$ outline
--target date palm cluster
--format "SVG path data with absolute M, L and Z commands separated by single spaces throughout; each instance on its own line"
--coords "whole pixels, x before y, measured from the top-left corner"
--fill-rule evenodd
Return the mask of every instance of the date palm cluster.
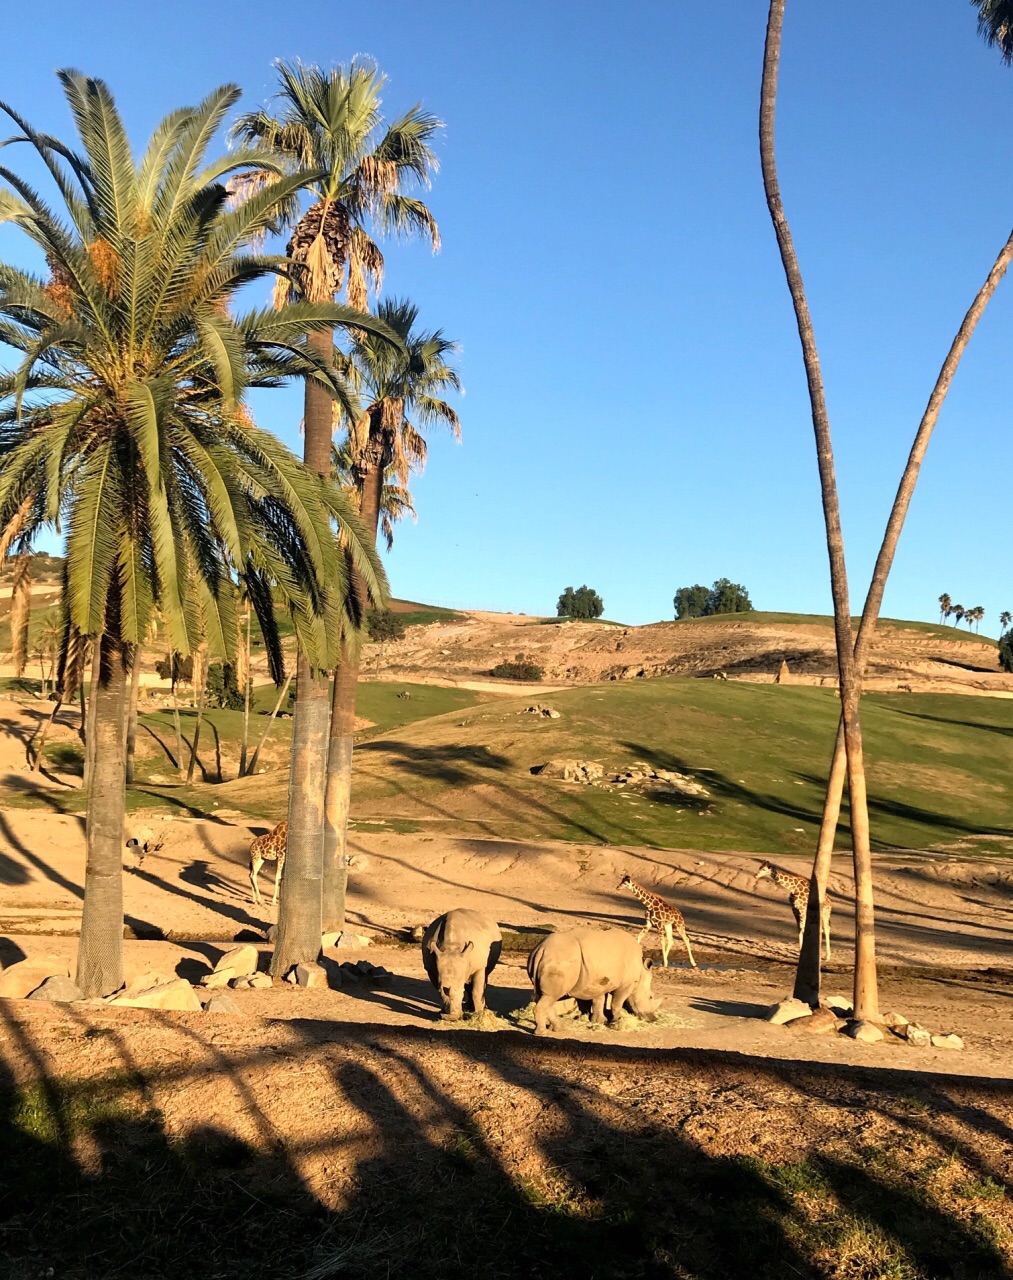
M 438 394 L 458 381 L 445 359 L 454 347 L 438 334 L 416 334 L 411 304 L 387 304 L 371 315 L 367 288 L 380 285 L 384 260 L 370 233 L 424 231 L 436 247 L 437 227 L 425 204 L 403 189 L 410 179 L 424 181 L 435 162 L 428 142 L 440 123 L 417 108 L 386 127 L 380 112 L 381 75 L 367 65 L 331 71 L 280 65 L 283 113 L 239 116 L 230 149 L 217 156 L 211 146 L 240 95 L 229 85 L 163 119 L 138 155 L 106 83 L 71 70 L 57 73 L 77 132 L 74 146 L 37 130 L 11 105 L 0 103 L 15 129 L 0 160 L 29 147 L 56 195 L 45 199 L 9 161 L 0 165 L 0 220 L 24 234 L 34 269 L 0 261 L 0 339 L 7 351 L 0 375 L 0 556 L 13 558 L 12 642 L 16 651 L 27 635 L 30 549 L 44 530 L 63 539 L 64 560 L 56 678 L 58 696 L 73 696 L 90 674 L 85 774 L 90 793 L 86 890 L 77 978 L 86 995 L 104 994 L 122 984 L 121 856 L 131 675 L 135 699 L 139 652 L 157 620 L 175 663 L 191 655 L 200 671 L 214 658 L 242 666 L 243 611 L 257 618 L 274 682 L 286 679 L 277 615 L 289 616 L 306 684 L 321 683 L 355 653 L 366 607 L 385 599 L 386 581 L 376 550 L 376 520 L 363 519 L 361 490 L 374 469 L 380 476 L 385 536 L 412 506 L 407 480 L 425 462 L 425 442 L 415 424 L 458 420 Z M 326 439 L 314 456 L 300 460 L 250 414 L 250 393 L 294 380 L 304 382 L 308 405 L 324 406 Z M 268 277 L 277 280 L 272 306 L 243 306 L 248 286 Z M 331 473 L 331 433 L 345 426 L 342 472 Z M 288 227 L 286 252 L 265 252 L 264 244 Z

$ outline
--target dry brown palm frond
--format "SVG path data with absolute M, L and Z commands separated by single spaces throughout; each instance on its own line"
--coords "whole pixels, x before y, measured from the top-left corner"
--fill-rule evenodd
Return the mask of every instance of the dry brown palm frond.
M 100 284 L 109 298 L 118 297 L 119 289 L 120 257 L 111 244 L 100 236 L 87 246 L 87 253 Z
M 11 635 L 12 659 L 17 679 L 22 677 L 28 658 L 28 637 L 31 601 L 31 567 L 28 552 L 14 557 L 11 616 Z
M 292 278 L 298 285 L 299 291 L 306 300 L 312 302 L 331 302 L 340 290 L 349 250 L 351 227 L 348 211 L 341 201 L 319 201 L 308 209 L 294 229 L 288 245 L 288 257 L 293 261 Z
M 66 651 L 61 660 L 62 670 L 60 674 L 58 692 L 63 700 L 70 701 L 81 687 L 86 667 L 88 642 L 75 627 L 69 625 L 66 636 Z
M 24 500 L 0 535 L 0 560 L 6 558 L 12 544 L 23 531 L 28 517 L 36 500 L 35 495 L 31 494 Z
M 361 227 L 356 226 L 351 229 L 349 248 L 349 270 L 347 292 L 349 305 L 363 311 L 368 310 L 368 289 L 370 285 L 378 295 L 382 284 L 384 264 L 383 254 Z
M 400 183 L 397 163 L 391 160 L 383 160 L 374 155 L 367 155 L 362 158 L 356 170 L 354 181 L 358 198 L 363 207 L 371 208 L 378 199 L 384 195 L 397 193 Z
M 231 209 L 237 209 L 266 188 L 275 184 L 281 179 L 281 174 L 262 169 L 241 172 L 231 176 L 225 184 L 228 195 L 228 204 Z M 249 246 L 254 251 L 259 251 L 264 245 L 267 233 L 266 228 L 262 228 L 248 240 Z

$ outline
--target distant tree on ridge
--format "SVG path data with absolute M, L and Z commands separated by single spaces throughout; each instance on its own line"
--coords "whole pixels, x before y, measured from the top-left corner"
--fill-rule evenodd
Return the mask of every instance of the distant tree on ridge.
M 604 611 L 604 607 L 601 597 L 592 589 L 583 584 L 578 590 L 568 586 L 560 596 L 557 605 L 557 616 L 583 620 L 591 620 L 601 617 Z

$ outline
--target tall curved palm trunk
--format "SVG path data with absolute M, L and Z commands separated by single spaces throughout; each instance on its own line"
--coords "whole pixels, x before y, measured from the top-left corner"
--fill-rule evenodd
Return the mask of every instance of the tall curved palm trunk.
M 342 648 L 340 663 L 335 675 L 331 713 L 324 823 L 323 932 L 340 931 L 345 925 L 347 880 L 347 833 L 351 794 L 355 711 L 361 653 L 359 644 L 347 640 Z M 372 429 L 380 410 L 374 410 L 370 418 L 370 444 L 358 465 L 360 477 L 360 520 L 375 548 L 380 516 L 385 465 L 384 451 Z M 356 570 L 349 564 L 349 577 L 359 616 L 364 613 L 368 602 L 365 584 Z
M 766 36 L 761 97 L 759 138 L 764 190 L 795 312 L 806 372 L 817 453 L 833 597 L 843 733 L 849 781 L 856 908 L 855 943 L 854 1018 L 859 1021 L 879 1015 L 874 936 L 874 910 L 869 827 L 859 705 L 861 686 L 857 677 L 844 550 L 830 430 L 818 353 L 804 285 L 780 194 L 776 168 L 774 132 L 778 70 L 786 0 L 771 0 Z
M 123 913 L 122 860 L 126 773 L 125 730 L 129 706 L 126 647 L 116 638 L 118 623 L 101 640 L 99 657 L 92 670 L 98 674 L 91 691 L 91 728 L 88 751 L 90 759 L 89 799 L 86 825 L 87 839 L 86 891 L 84 900 L 76 975 L 77 984 L 86 997 L 104 996 L 123 985 Z
M 1013 235 L 1012 231 L 961 323 L 943 363 L 917 431 L 896 494 L 867 595 L 854 650 L 855 678 L 860 684 L 864 678 L 871 642 L 880 614 L 885 587 L 922 464 L 943 404 L 960 362 L 976 326 L 1013 259 Z M 842 723 L 839 727 L 827 787 L 816 855 L 814 861 L 804 937 L 796 976 L 795 997 L 817 1005 L 820 993 L 820 925 L 819 904 L 824 900 L 848 766 Z
M 302 651 L 297 657 L 296 698 L 293 716 L 286 863 L 282 883 L 275 948 L 270 971 L 277 977 L 284 976 L 293 965 L 318 959 L 323 928 L 322 891 L 324 840 L 324 800 L 326 784 L 329 712 L 327 676 L 313 670 Z M 304 463 L 323 477 L 329 475 L 332 431 L 332 399 L 321 385 L 306 381 L 304 404 Z M 329 365 L 333 358 L 333 330 L 324 330 L 308 335 L 308 344 Z

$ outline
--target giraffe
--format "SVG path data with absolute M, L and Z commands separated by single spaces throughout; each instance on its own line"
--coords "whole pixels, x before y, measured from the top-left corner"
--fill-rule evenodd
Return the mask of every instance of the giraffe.
M 799 950 L 801 951 L 810 890 L 809 878 L 786 871 L 765 860 L 755 874 L 755 880 L 769 878 L 777 885 L 789 892 L 789 903 L 795 918 L 799 933 Z M 822 906 L 821 921 L 827 960 L 831 959 L 830 930 L 831 903 L 827 897 Z
M 251 844 L 249 853 L 250 865 L 250 874 L 254 901 L 258 904 L 263 904 L 258 883 L 258 875 L 264 863 L 273 861 L 277 864 L 272 905 L 277 903 L 279 884 L 283 871 L 286 854 L 287 836 L 287 821 L 283 821 L 270 832 L 254 839 Z
M 684 919 L 680 911 L 655 894 L 650 892 L 631 878 L 628 874 L 624 874 L 618 888 L 626 888 L 644 904 L 646 913 L 646 924 L 636 940 L 640 943 L 648 932 L 654 929 L 660 934 L 663 966 L 668 968 L 668 956 L 673 944 L 673 930 L 678 933 L 686 947 L 690 965 L 696 967 L 685 926 Z

